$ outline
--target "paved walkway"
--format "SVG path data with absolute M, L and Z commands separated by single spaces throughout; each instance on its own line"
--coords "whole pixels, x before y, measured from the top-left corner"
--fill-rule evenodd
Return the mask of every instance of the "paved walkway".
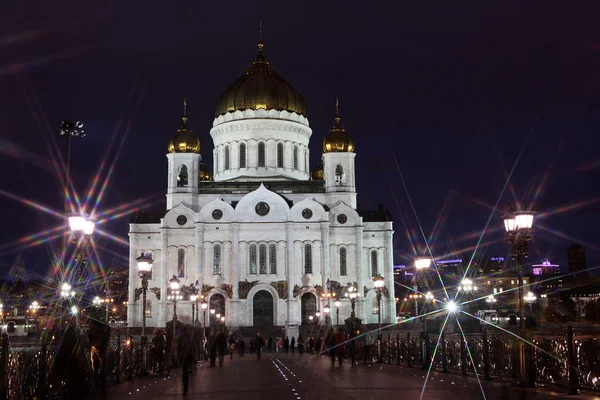
M 155 399 L 200 399 L 247 400 L 251 399 L 326 400 L 417 399 L 432 399 L 529 399 L 591 399 L 600 400 L 600 394 L 589 393 L 579 396 L 566 396 L 564 390 L 548 389 L 522 389 L 513 387 L 506 383 L 496 381 L 479 383 L 475 377 L 465 377 L 455 374 L 432 372 L 424 389 L 425 373 L 418 368 L 374 364 L 367 366 L 360 364 L 353 367 L 346 360 L 342 366 L 331 367 L 330 361 L 323 357 L 276 354 L 265 353 L 259 362 L 254 355 L 247 354 L 242 358 L 226 359 L 223 367 L 209 368 L 206 362 L 198 363 L 190 380 L 188 397 L 183 396 L 181 370 L 172 370 L 170 376 L 141 378 L 109 388 L 108 399 L 150 400 Z

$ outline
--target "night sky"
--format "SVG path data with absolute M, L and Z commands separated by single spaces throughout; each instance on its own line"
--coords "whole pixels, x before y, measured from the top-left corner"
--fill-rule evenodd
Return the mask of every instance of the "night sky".
M 507 255 L 501 216 L 509 203 L 525 201 L 539 212 L 529 262 L 551 261 L 566 266 L 566 246 L 574 241 L 586 245 L 588 268 L 600 265 L 600 158 L 598 154 L 600 126 L 600 30 L 597 19 L 600 7 L 584 2 L 461 2 L 357 2 L 197 2 L 103 2 L 95 7 L 87 2 L 21 2 L 9 0 L 0 9 L 0 201 L 2 220 L 0 243 L 0 276 L 20 266 L 32 277 L 43 276 L 50 266 L 50 250 L 61 245 L 60 239 L 40 244 L 25 237 L 60 225 L 60 218 L 26 204 L 25 198 L 60 213 L 63 209 L 60 180 L 54 165 L 57 149 L 64 150 L 64 141 L 56 135 L 62 119 L 84 120 L 87 137 L 73 141 L 71 175 L 82 199 L 104 160 L 107 164 L 99 176 L 102 185 L 111 165 L 115 165 L 96 213 L 138 201 L 124 215 L 97 226 L 122 242 L 98 233 L 94 239 L 104 267 L 127 266 L 129 213 L 145 202 L 144 210 L 164 211 L 167 175 L 167 142 L 180 126 L 183 99 L 187 97 L 189 124 L 201 139 L 203 160 L 212 167 L 212 141 L 209 134 L 218 96 L 249 67 L 257 52 L 259 19 L 263 19 L 265 54 L 276 70 L 305 97 L 311 129 L 311 167 L 320 159 L 321 140 L 334 125 L 335 97 L 339 97 L 342 123 L 356 142 L 359 207 L 373 210 L 380 202 L 393 213 L 395 232 L 395 263 L 406 263 L 425 248 L 421 227 L 436 257 L 452 256 L 453 251 L 469 258 L 478 242 L 480 255 Z

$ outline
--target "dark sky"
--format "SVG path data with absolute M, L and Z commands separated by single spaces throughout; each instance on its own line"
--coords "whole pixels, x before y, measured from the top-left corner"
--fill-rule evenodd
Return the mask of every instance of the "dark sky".
M 62 119 L 84 120 L 88 136 L 72 144 L 72 177 L 82 198 L 104 159 L 114 170 L 97 212 L 142 199 L 155 203 L 145 209 L 164 210 L 167 164 L 166 145 L 180 124 L 183 98 L 187 96 L 189 123 L 202 140 L 202 157 L 212 166 L 212 141 L 209 135 L 218 95 L 244 71 L 255 57 L 259 18 L 264 22 L 265 54 L 276 70 L 305 96 L 313 136 L 311 142 L 311 166 L 319 160 L 321 139 L 333 126 L 335 96 L 340 98 L 341 121 L 356 141 L 359 206 L 368 210 L 382 203 L 395 216 L 395 263 L 406 263 L 425 244 L 420 228 L 430 240 L 434 255 L 442 257 L 455 250 L 469 257 L 481 237 L 481 254 L 507 254 L 502 234 L 501 211 L 512 201 L 525 201 L 538 211 L 531 261 L 540 262 L 545 256 L 565 266 L 567 245 L 575 240 L 587 246 L 588 269 L 600 264 L 600 158 L 598 154 L 600 125 L 600 52 L 599 7 L 590 2 L 460 2 L 403 1 L 399 2 L 197 2 L 102 2 L 94 7 L 86 2 L 4 2 L 0 14 L 0 205 L 3 212 L 0 245 L 0 275 L 17 265 L 42 275 L 50 266 L 48 243 L 35 246 L 23 237 L 58 226 L 60 219 L 13 198 L 30 199 L 59 212 L 63 209 L 59 179 L 53 166 L 54 146 L 65 146 L 56 134 Z M 128 247 L 98 234 L 95 239 L 104 266 L 126 265 Z M 98 227 L 127 242 L 128 213 Z M 514 166 L 507 188 L 502 190 Z

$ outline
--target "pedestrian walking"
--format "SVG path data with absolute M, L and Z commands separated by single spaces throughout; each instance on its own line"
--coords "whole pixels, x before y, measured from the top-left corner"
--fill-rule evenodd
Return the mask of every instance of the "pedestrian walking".
M 267 342 L 267 345 L 269 353 L 273 352 L 272 351 L 273 343 L 273 339 L 270 335 Z
M 329 352 L 332 367 L 336 366 L 335 365 L 336 351 L 336 337 L 333 331 L 334 330 L 331 330 L 326 337 L 326 341 Z
M 233 335 L 230 335 L 228 342 L 228 346 L 230 355 L 230 359 L 233 360 L 233 358 L 235 347 L 235 341 L 233 337 Z
M 298 343 L 298 347 L 299 355 L 302 355 L 304 350 L 304 338 L 303 340 L 302 335 L 299 335 L 297 345 Z
M 295 343 L 296 345 L 295 339 L 293 336 L 290 343 L 291 348 L 291 352 L 293 356 L 294 355 Z
M 257 355 L 257 360 L 260 360 L 262 349 L 262 348 L 264 345 L 264 339 L 261 335 L 259 331 L 254 341 Z
M 250 354 L 253 354 L 255 347 L 255 339 L 253 338 L 251 338 L 249 343 L 250 345 Z
M 210 358 L 210 367 L 215 367 L 217 350 L 215 345 L 215 341 L 216 337 L 215 338 L 214 332 L 211 332 L 208 338 L 207 345 L 207 346 L 209 350 Z
M 342 329 L 339 329 L 336 336 L 335 342 L 336 350 L 338 361 L 338 366 L 342 366 L 343 361 L 344 357 L 345 345 L 345 335 Z
M 184 395 L 187 394 L 189 385 L 189 376 L 193 363 L 194 354 L 193 349 L 194 349 L 192 337 L 189 330 L 182 338 L 182 345 L 181 347 L 183 351 L 182 360 L 182 371 L 183 391 Z
M 227 344 L 227 340 L 225 335 L 223 331 L 219 331 L 218 335 L 216 336 L 215 341 L 216 350 L 218 351 L 219 355 L 219 361 L 220 367 L 222 367 L 226 351 Z
M 289 346 L 290 342 L 288 337 L 286 336 L 283 346 L 284 350 L 284 352 L 287 354 L 285 355 L 289 354 Z

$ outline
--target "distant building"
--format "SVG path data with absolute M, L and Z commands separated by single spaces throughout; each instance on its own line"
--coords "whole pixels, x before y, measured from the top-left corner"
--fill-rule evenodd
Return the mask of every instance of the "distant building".
M 560 275 L 560 266 L 556 264 L 552 264 L 547 258 L 542 264 L 536 264 L 532 266 L 532 274 L 535 276 L 543 276 Z
M 489 257 L 483 259 L 477 263 L 479 275 L 497 274 L 502 271 L 505 260 L 505 257 L 493 256 Z
M 585 247 L 580 244 L 572 244 L 568 246 L 568 266 L 569 272 L 576 272 L 585 271 L 587 267 L 586 262 L 586 256 Z

